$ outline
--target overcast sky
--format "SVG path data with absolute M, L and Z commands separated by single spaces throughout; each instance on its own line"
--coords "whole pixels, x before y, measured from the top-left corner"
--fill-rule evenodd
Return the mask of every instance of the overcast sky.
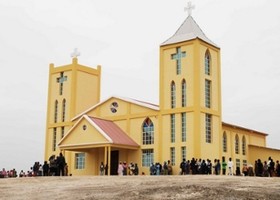
M 133 98 L 158 104 L 159 72 L 159 45 L 175 33 L 187 16 L 183 9 L 187 4 L 187 0 L 86 0 L 0 0 L 0 70 L 0 168 L 4 167 L 8 169 L 26 170 L 36 161 L 43 162 L 46 118 L 48 77 L 49 64 L 53 63 L 58 66 L 71 63 L 70 53 L 77 47 L 81 53 L 79 60 L 81 64 L 94 67 L 102 64 L 102 100 L 114 95 Z M 221 48 L 223 121 L 267 133 L 267 146 L 280 149 L 280 67 L 279 63 L 280 55 L 280 0 L 192 0 L 196 8 L 192 13 L 194 19 L 208 37 Z

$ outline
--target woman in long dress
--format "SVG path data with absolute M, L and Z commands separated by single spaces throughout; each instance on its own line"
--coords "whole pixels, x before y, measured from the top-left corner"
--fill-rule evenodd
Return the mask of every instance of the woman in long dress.
M 118 168 L 118 174 L 119 176 L 123 176 L 123 168 L 124 170 L 122 163 L 123 162 L 120 162 Z

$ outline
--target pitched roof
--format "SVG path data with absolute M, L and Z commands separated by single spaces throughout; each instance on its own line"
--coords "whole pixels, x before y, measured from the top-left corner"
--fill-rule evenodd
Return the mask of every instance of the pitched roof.
M 253 133 L 262 135 L 267 136 L 269 135 L 266 133 L 265 133 L 251 129 L 246 128 L 241 126 L 238 126 L 236 125 L 223 122 L 222 121 L 222 126 L 228 126 L 228 127 L 240 129 L 246 131 Z
M 267 147 L 263 146 L 254 145 L 250 144 L 248 144 L 249 149 L 251 147 L 256 148 L 260 148 L 265 149 L 272 150 L 280 152 L 280 149 L 272 148 Z
M 198 25 L 192 17 L 193 16 L 189 15 L 179 28 L 172 37 L 171 37 L 160 45 L 162 46 L 177 43 L 194 39 L 198 38 L 209 44 L 219 48 L 215 43 L 214 43 L 206 36 Z
M 115 97 L 121 99 L 128 102 L 142 106 L 155 110 L 159 110 L 159 106 L 155 104 L 139 100 L 129 98 L 125 97 Z
M 96 104 L 83 112 L 75 116 L 72 120 L 72 121 L 77 119 L 86 114 L 97 107 L 110 99 L 114 98 L 118 99 L 131 103 L 141 106 L 158 111 L 159 111 L 159 106 L 155 104 L 149 103 L 142 101 L 137 100 L 123 97 L 112 96 L 102 101 L 97 104 Z
M 134 141 L 118 126 L 112 121 L 107 120 L 94 117 L 87 116 L 86 118 L 89 120 L 90 120 L 98 127 L 99 131 L 106 135 L 107 137 L 105 138 L 109 138 L 112 144 L 126 145 L 131 146 L 139 147 L 139 145 Z

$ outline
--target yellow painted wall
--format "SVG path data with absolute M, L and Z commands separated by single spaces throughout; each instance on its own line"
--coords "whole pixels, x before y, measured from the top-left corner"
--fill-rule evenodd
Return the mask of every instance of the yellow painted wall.
M 160 54 L 161 58 L 160 69 L 160 105 L 161 110 L 168 109 L 171 107 L 170 94 L 171 82 L 174 81 L 176 86 L 176 93 L 181 93 L 181 83 L 184 78 L 187 84 L 187 106 L 193 106 L 194 102 L 193 101 L 193 89 L 194 85 L 193 80 L 193 76 L 194 70 L 192 66 L 194 65 L 193 56 L 193 49 L 192 42 L 186 42 L 178 45 L 173 45 L 161 47 Z M 186 53 L 186 57 L 181 59 L 182 63 L 182 70 L 180 75 L 176 75 L 176 61 L 171 59 L 171 55 L 176 53 L 176 47 L 181 47 L 181 51 Z M 176 106 L 181 105 L 181 98 L 176 98 Z
M 255 160 L 261 159 L 262 162 L 267 161 L 270 156 L 276 164 L 277 159 L 278 160 L 280 161 L 280 151 L 279 149 L 275 149 L 267 148 L 259 146 L 253 146 L 249 145 L 249 163 L 254 164 L 255 162 Z
M 104 117 L 109 119 L 116 120 L 129 117 L 130 118 L 145 116 L 150 115 L 157 115 L 158 111 L 138 105 L 134 104 L 131 103 L 118 98 L 113 97 L 102 103 L 102 105 L 99 105 L 98 108 L 91 110 L 87 113 L 87 115 L 92 116 L 97 116 Z M 117 112 L 113 113 L 110 108 L 111 108 L 113 102 L 116 102 L 118 105 Z
M 98 142 L 107 143 L 108 143 L 108 140 L 102 135 L 93 127 L 91 125 L 87 120 L 83 119 L 82 119 L 77 126 L 74 127 L 68 135 L 67 134 L 61 144 L 62 146 L 64 143 L 71 144 L 84 144 L 88 143 L 88 141 L 100 143 Z M 85 125 L 86 126 L 86 130 L 83 130 L 83 126 Z
M 200 156 L 198 158 L 208 159 L 215 160 L 213 159 L 218 159 L 220 156 L 220 147 L 219 149 L 220 143 L 220 136 L 216 133 L 220 133 L 221 126 L 220 125 L 220 118 L 215 116 L 212 116 L 212 138 L 211 143 L 206 143 L 205 123 L 205 115 L 203 112 L 201 115 L 201 133 L 200 131 L 201 136 L 201 140 L 200 144 L 201 152 Z
M 54 114 L 55 102 L 57 99 L 58 103 L 58 122 L 61 122 L 62 118 L 62 103 L 63 99 L 69 100 L 67 102 L 68 106 L 69 105 L 71 104 L 70 97 L 71 90 L 70 92 L 71 75 L 72 75 L 70 71 L 65 71 L 63 76 L 67 76 L 67 82 L 66 80 L 63 84 L 63 95 L 59 95 L 59 91 L 60 85 L 61 84 L 57 83 L 57 78 L 60 77 L 60 72 L 58 73 L 52 73 L 50 76 L 51 81 L 49 85 L 50 89 L 49 100 L 50 100 L 49 107 L 49 114 L 47 117 L 48 123 L 54 123 Z M 66 112 L 66 119 L 70 119 L 69 112 Z
M 129 150 L 129 153 L 124 153 L 124 157 L 120 158 L 120 161 L 124 161 L 137 163 L 139 168 L 139 172 L 144 172 L 145 174 L 149 174 L 149 167 L 142 167 L 142 153 L 141 149 L 154 149 L 154 156 L 155 154 L 154 160 L 155 162 L 160 161 L 158 157 L 160 154 L 158 149 L 159 145 L 160 137 L 158 130 L 158 124 L 157 117 L 153 116 L 148 117 L 151 119 L 154 125 L 154 144 L 150 145 L 143 145 L 142 140 L 142 130 L 138 127 L 142 127 L 143 123 L 146 118 L 147 117 L 141 117 L 129 119 L 130 120 L 126 119 L 114 121 L 118 126 L 126 132 L 127 132 L 130 137 L 140 145 L 140 149 L 138 150 Z M 134 128 L 137 127 L 139 128 Z
M 49 71 L 48 101 L 47 110 L 46 122 L 45 151 L 45 161 L 52 155 L 58 155 L 60 152 L 59 148 L 56 148 L 56 151 L 53 151 L 53 128 L 57 128 L 57 132 L 56 143 L 58 144 L 61 138 L 61 127 L 64 127 L 65 131 L 64 134 L 66 135 L 67 131 L 71 128 L 74 123 L 70 121 L 73 117 L 84 109 L 90 106 L 99 102 L 100 96 L 100 76 L 101 68 L 99 65 L 97 69 L 93 69 L 85 66 L 78 65 L 77 58 L 73 58 L 72 63 L 68 65 L 55 67 L 54 64 L 50 64 Z M 67 80 L 63 82 L 63 92 L 61 96 L 60 92 L 60 83 L 57 82 L 57 78 L 61 77 L 61 72 L 63 72 L 63 76 L 67 76 Z M 62 103 L 65 98 L 66 102 L 66 106 L 65 119 L 63 123 L 62 119 Z M 58 103 L 57 122 L 55 124 L 54 119 L 55 103 L 56 99 Z M 71 160 L 70 155 L 66 156 Z M 87 99 L 89 100 L 82 100 Z
M 253 164 L 254 167 L 254 162 L 252 162 L 256 156 L 263 155 L 263 153 L 261 149 L 260 148 L 255 150 L 250 147 L 250 145 L 255 145 L 255 143 L 257 143 L 261 145 L 259 146 L 265 147 L 266 136 L 265 134 L 255 133 L 251 130 L 237 127 L 233 125 L 231 126 L 227 126 L 223 125 L 222 130 L 223 134 L 225 132 L 227 136 L 227 152 L 223 152 L 223 140 L 221 136 L 221 150 L 220 148 L 221 153 L 226 159 L 227 160 L 231 157 L 235 163 L 234 171 L 236 168 L 236 160 L 239 159 L 240 161 L 240 167 L 242 168 L 245 160 L 248 164 Z M 239 153 L 237 154 L 235 150 L 235 139 L 236 135 L 238 135 L 239 141 Z M 242 142 L 243 136 L 245 139 L 246 146 L 245 149 L 245 155 L 243 155 L 242 146 Z M 269 151 L 270 154 L 274 151 Z M 268 155 L 266 152 L 264 155 Z
M 176 158 L 175 169 L 174 173 L 177 173 L 176 169 L 182 160 L 181 149 L 182 146 L 187 146 L 187 159 L 194 157 L 198 158 L 202 157 L 207 158 L 215 158 L 220 156 L 220 140 L 219 140 L 221 129 L 221 102 L 220 79 L 220 64 L 219 49 L 213 47 L 197 39 L 171 45 L 161 46 L 160 49 L 160 111 L 162 114 L 162 156 L 162 161 L 170 159 L 170 147 L 175 147 Z M 212 115 L 212 143 L 209 144 L 205 142 L 205 112 L 206 112 Z M 186 57 L 181 59 L 182 66 L 182 71 L 180 75 L 176 75 L 176 61 L 171 59 L 171 55 L 176 53 L 176 47 L 181 47 L 181 51 L 186 53 Z M 212 80 L 211 89 L 212 94 L 211 99 L 211 109 L 205 109 L 205 78 Z M 181 113 L 186 112 L 187 116 L 187 142 L 181 142 Z M 209 76 L 204 74 L 204 58 L 207 48 L 210 52 L 211 56 L 211 75 Z M 170 114 L 175 113 L 176 140 L 174 144 L 170 142 Z M 181 83 L 184 78 L 186 80 L 187 88 L 187 107 L 181 108 Z M 176 108 L 171 109 L 171 91 L 170 86 L 172 81 L 174 81 L 176 86 Z
M 102 106 L 100 108 L 100 116 L 106 117 L 109 116 L 115 116 L 126 115 L 129 111 L 129 104 L 126 102 L 117 100 L 118 106 L 117 111 L 116 113 L 112 113 L 110 108 L 111 108 L 112 103 L 117 101 L 116 100 L 117 99 L 111 99 L 102 104 Z
M 71 157 L 72 163 L 70 164 L 69 173 L 70 173 L 77 176 L 90 175 L 96 175 L 99 173 L 98 170 L 99 165 L 98 158 L 98 149 L 92 149 L 88 152 L 82 152 L 85 153 L 85 169 L 76 169 L 75 164 L 75 154 L 81 152 L 71 152 Z
M 210 45 L 198 39 L 160 47 L 160 83 L 159 94 L 160 110 L 152 109 L 118 98 L 112 97 L 85 114 L 111 120 L 129 135 L 141 147 L 137 150 L 131 150 L 120 147 L 111 148 L 119 151 L 119 161 L 133 162 L 138 164 L 140 173 L 149 174 L 149 167 L 142 167 L 142 149 L 154 149 L 154 162 L 163 162 L 171 159 L 170 154 L 170 148 L 175 147 L 175 164 L 173 168 L 173 174 L 179 174 L 179 166 L 182 159 L 181 147 L 186 147 L 187 158 L 189 161 L 192 157 L 213 160 L 217 158 L 221 160 L 221 157 L 232 158 L 235 163 L 238 158 L 242 166 L 243 161 L 251 162 L 258 157 L 265 159 L 268 155 L 277 156 L 280 150 L 274 150 L 266 148 L 266 135 L 258 133 L 244 128 L 222 125 L 221 118 L 221 80 L 220 49 Z M 65 135 L 75 123 L 80 122 L 62 142 L 69 144 L 87 143 L 89 141 L 108 142 L 86 119 L 71 121 L 73 117 L 99 102 L 101 92 L 100 88 L 101 66 L 94 69 L 78 64 L 77 59 L 73 59 L 72 64 L 59 67 L 50 66 L 48 102 L 47 118 L 45 159 L 54 154 L 58 155 L 60 148 L 52 152 L 53 136 L 53 128 L 57 127 L 57 144 L 61 137 L 61 127 L 65 126 Z M 99 173 L 99 164 L 104 161 L 105 150 L 104 146 L 87 147 L 64 152 L 66 159 L 69 164 L 69 173 L 76 175 L 95 175 Z M 148 116 L 154 124 L 154 145 L 143 145 L 141 128 L 144 121 Z M 181 47 L 182 52 L 186 51 L 186 57 L 182 59 L 181 74 L 176 75 L 176 61 L 171 59 L 171 55 L 176 53 L 176 47 Z M 212 115 L 212 143 L 206 143 L 205 134 L 205 113 Z M 82 170 L 75 170 L 75 155 L 78 151 L 85 152 L 86 158 L 86 168 Z M 211 80 L 211 108 L 205 108 L 205 79 Z M 183 79 L 187 82 L 187 107 L 181 107 L 181 84 Z M 186 113 L 187 130 L 186 135 L 186 142 L 181 141 L 181 113 Z M 211 75 L 205 75 L 204 66 L 205 52 L 209 50 L 211 57 Z M 176 108 L 171 109 L 170 88 L 172 80 L 176 86 Z M 59 95 L 59 85 L 57 81 L 61 71 L 68 78 L 64 83 L 63 95 Z M 175 114 L 175 142 L 171 143 L 170 114 Z M 67 103 L 66 118 L 65 122 L 61 122 L 61 107 L 63 98 Z M 54 123 L 54 101 L 58 99 L 58 122 Z M 227 152 L 223 152 L 223 143 L 222 136 L 224 131 L 227 136 Z M 239 154 L 235 153 L 235 135 L 239 135 Z M 242 154 L 242 137 L 246 137 L 246 154 Z M 112 102 L 118 102 L 117 113 L 111 113 Z M 87 130 L 83 130 L 83 125 L 87 126 Z M 263 147 L 255 147 L 249 145 L 257 145 Z
M 194 142 L 194 139 L 196 136 L 195 130 L 193 125 L 194 121 L 194 117 L 193 113 L 187 113 L 187 134 L 186 138 L 187 144 L 186 143 L 187 151 L 187 158 L 190 158 L 191 159 L 195 153 L 194 144 L 193 146 Z
M 200 60 L 199 64 L 200 68 L 200 78 L 201 76 L 200 83 L 201 87 L 200 92 L 201 97 L 200 102 L 201 107 L 205 107 L 205 79 L 210 80 L 211 82 L 211 110 L 214 110 L 219 112 L 221 108 L 220 101 L 221 96 L 220 89 L 220 80 L 219 73 L 220 69 L 219 62 L 219 53 L 218 49 L 214 49 L 209 47 L 211 46 L 206 46 L 202 43 L 200 43 L 200 50 L 199 54 Z M 207 50 L 209 51 L 211 58 L 211 60 L 210 75 L 206 75 L 204 68 L 205 70 L 204 62 L 205 54 Z
M 88 70 L 86 71 L 78 71 L 77 74 L 77 83 L 76 104 L 76 115 L 82 112 L 87 109 L 94 104 L 99 102 L 100 98 L 100 85 L 99 81 L 100 74 L 100 70 L 92 71 L 94 70 Z M 96 75 L 93 73 L 96 72 Z
M 158 156 L 162 154 L 159 151 L 159 145 L 160 137 L 158 129 L 158 112 L 154 110 L 130 103 L 114 97 L 103 103 L 96 109 L 91 110 L 87 114 L 90 116 L 95 116 L 111 120 L 123 130 L 135 141 L 142 146 L 140 150 L 133 150 L 115 149 L 119 151 L 119 161 L 126 161 L 127 163 L 132 162 L 137 163 L 139 168 L 139 173 L 144 172 L 145 174 L 149 174 L 149 167 L 142 167 L 142 153 L 141 149 L 151 149 L 150 148 L 154 149 L 155 161 L 160 161 Z M 148 116 L 154 124 L 154 145 L 142 145 L 142 130 L 134 127 L 142 127 L 144 121 Z M 110 109 L 111 102 L 117 102 L 122 112 L 112 113 Z M 99 152 L 99 158 L 98 162 L 103 161 L 104 154 L 100 155 Z M 79 126 L 75 129 L 80 129 L 84 123 L 84 121 L 81 121 Z M 100 152 L 103 152 L 102 147 Z M 65 142 L 69 142 L 66 139 Z M 71 164 L 74 165 L 74 162 Z M 88 131 L 92 132 L 91 130 Z

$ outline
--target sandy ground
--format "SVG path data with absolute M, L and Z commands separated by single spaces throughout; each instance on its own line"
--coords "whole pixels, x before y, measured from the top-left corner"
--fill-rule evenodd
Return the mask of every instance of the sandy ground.
M 129 176 L 123 177 L 113 176 L 109 177 L 105 176 L 59 177 L 40 177 L 14 178 L 0 179 L 0 199 L 64 199 L 66 200 L 71 199 L 75 200 L 80 199 L 88 200 L 93 199 L 111 199 L 116 200 L 120 199 L 124 200 L 131 199 L 191 199 L 254 199 L 280 199 L 280 178 L 241 177 L 237 177 L 206 175 L 195 175 L 191 176 Z

